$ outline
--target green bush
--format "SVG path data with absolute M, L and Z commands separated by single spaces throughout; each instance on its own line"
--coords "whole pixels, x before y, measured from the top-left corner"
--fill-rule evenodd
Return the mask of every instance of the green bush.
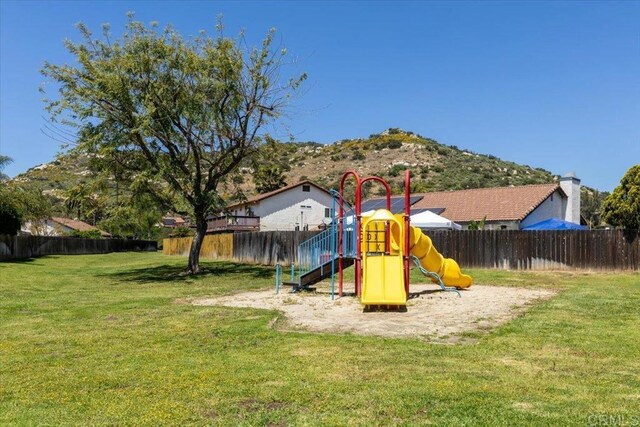
M 387 142 L 387 147 L 390 149 L 397 149 L 402 147 L 402 142 L 400 141 L 394 140 Z
M 449 153 L 449 149 L 446 149 L 448 148 L 442 146 L 438 146 L 436 150 L 439 155 L 443 156 L 447 156 Z
M 602 207 L 602 217 L 605 222 L 612 225 L 622 227 L 629 230 L 640 230 L 640 164 L 631 167 L 622 178 L 619 185 L 615 188 L 613 192 L 605 198 Z
M 351 160 L 365 160 L 365 155 L 358 150 L 355 150 L 352 155 L 351 158 Z
M 407 167 L 403 165 L 397 164 L 399 165 L 393 165 L 389 171 L 388 174 L 392 177 L 396 177 L 400 175 Z
M 0 234 L 12 235 L 16 235 L 19 230 L 20 230 L 22 219 L 17 209 L 6 200 L 2 196 L 0 199 Z

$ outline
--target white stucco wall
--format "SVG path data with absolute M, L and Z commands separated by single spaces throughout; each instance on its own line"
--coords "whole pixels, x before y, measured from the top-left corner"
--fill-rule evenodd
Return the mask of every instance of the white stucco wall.
M 567 202 L 565 197 L 557 190 L 551 195 L 526 217 L 520 222 L 520 228 L 526 227 L 528 226 L 550 218 L 557 218 L 564 219 L 564 216 Z
M 48 236 L 63 236 L 73 231 L 72 229 L 48 219 L 35 224 L 30 221 L 28 221 L 21 226 L 21 232 L 26 234 Z
M 315 228 L 323 222 L 326 208 L 331 208 L 332 198 L 329 194 L 311 185 L 309 192 L 304 192 L 302 185 L 282 192 L 262 200 L 250 206 L 254 215 L 260 217 L 260 231 L 287 230 L 294 230 L 296 226 L 300 224 L 302 211 L 302 223 L 301 230 L 307 224 L 310 230 Z M 232 210 L 237 211 L 236 215 L 246 215 L 248 211 L 244 208 Z

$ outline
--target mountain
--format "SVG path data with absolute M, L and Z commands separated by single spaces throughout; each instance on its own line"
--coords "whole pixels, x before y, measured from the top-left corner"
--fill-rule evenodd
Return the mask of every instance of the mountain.
M 46 195 L 56 198 L 63 197 L 64 191 L 78 184 L 90 181 L 94 175 L 90 168 L 90 159 L 85 155 L 73 151 L 63 154 L 59 154 L 54 161 L 32 167 L 25 172 L 14 177 L 11 181 L 39 189 Z
M 392 128 L 378 134 L 374 134 L 366 138 L 348 139 L 325 145 L 313 142 L 276 142 L 264 145 L 259 153 L 260 157 L 276 164 L 284 174 L 285 181 L 289 184 L 308 179 L 328 188 L 337 188 L 342 174 L 349 169 L 356 169 L 362 176 L 373 175 L 381 176 L 389 182 L 394 193 L 402 193 L 403 171 L 408 167 L 412 172 L 412 191 L 418 192 L 545 183 L 553 182 L 555 178 L 549 171 L 499 159 L 491 155 L 479 154 L 453 146 L 443 145 L 432 139 L 408 131 Z M 90 160 L 87 156 L 73 152 L 60 155 L 52 162 L 34 167 L 15 177 L 13 181 L 36 187 L 57 201 L 54 206 L 60 212 L 64 197 L 64 191 L 80 183 L 89 183 L 94 175 L 90 167 Z M 247 197 L 255 193 L 252 162 L 248 161 L 227 188 L 239 187 Z M 380 189 L 370 188 L 368 196 L 380 194 Z M 114 192 L 110 185 L 103 191 Z
M 555 178 L 549 171 L 499 159 L 495 156 L 479 154 L 453 146 L 443 145 L 432 139 L 407 131 L 391 128 L 379 134 L 374 134 L 362 139 L 348 139 L 325 145 L 312 142 L 300 143 L 277 143 L 267 149 L 271 151 L 266 157 L 277 163 L 284 172 L 286 183 L 291 184 L 308 178 L 327 188 L 337 188 L 342 174 L 349 169 L 355 169 L 363 176 L 376 175 L 386 179 L 390 184 L 394 193 L 402 192 L 403 172 L 407 167 L 412 173 L 412 191 L 420 192 L 545 183 L 553 182 Z M 244 168 L 242 188 L 251 195 L 253 188 L 250 168 Z

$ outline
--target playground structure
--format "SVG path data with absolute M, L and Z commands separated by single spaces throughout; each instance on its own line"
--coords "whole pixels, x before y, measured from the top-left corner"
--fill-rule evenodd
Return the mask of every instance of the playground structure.
M 430 238 L 419 229 L 410 225 L 411 206 L 410 199 L 410 172 L 405 170 L 404 212 L 395 214 L 391 211 L 391 192 L 388 183 L 378 176 L 362 178 L 354 171 L 347 171 L 341 179 L 339 191 L 331 190 L 333 200 L 331 212 L 333 220 L 328 228 L 298 246 L 298 268 L 291 264 L 290 281 L 281 284 L 291 286 L 293 292 L 309 289 L 313 285 L 326 278 L 331 277 L 331 299 L 335 298 L 336 272 L 338 277 L 338 294 L 341 298 L 344 293 L 344 269 L 353 265 L 355 269 L 355 293 L 363 306 L 404 306 L 410 296 L 410 267 L 412 262 L 443 291 L 457 292 L 460 297 L 459 289 L 468 288 L 473 282 L 471 277 L 462 273 L 455 260 L 444 258 L 434 247 Z M 362 187 L 369 182 L 377 182 L 384 187 L 386 194 L 386 208 L 362 213 Z M 355 200 L 352 206 L 347 202 L 344 195 L 345 182 L 351 177 L 355 180 Z M 283 271 L 282 266 L 276 265 L 276 292 L 279 292 Z

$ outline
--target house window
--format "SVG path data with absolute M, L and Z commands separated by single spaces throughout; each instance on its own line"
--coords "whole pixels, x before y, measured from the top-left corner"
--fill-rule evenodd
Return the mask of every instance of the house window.
M 303 185 L 302 187 L 302 191 L 305 192 L 310 192 L 310 185 Z
M 507 226 L 505 225 L 501 225 L 500 228 L 502 230 L 506 230 L 507 228 Z
M 552 192 L 550 199 L 552 202 L 553 200 L 554 196 L 553 198 L 554 194 Z
M 331 209 L 329 208 L 325 208 L 325 215 L 324 213 L 325 218 L 329 218 L 331 215 Z

